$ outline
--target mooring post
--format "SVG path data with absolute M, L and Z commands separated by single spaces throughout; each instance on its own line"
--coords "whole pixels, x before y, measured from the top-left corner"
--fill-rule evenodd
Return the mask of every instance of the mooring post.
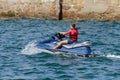
M 58 20 L 62 20 L 63 16 L 62 11 L 62 0 L 57 0 L 57 16 Z

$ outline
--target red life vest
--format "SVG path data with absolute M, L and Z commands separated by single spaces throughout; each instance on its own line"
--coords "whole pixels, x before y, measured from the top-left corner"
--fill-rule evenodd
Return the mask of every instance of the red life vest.
M 72 42 L 76 42 L 78 38 L 78 32 L 77 28 L 72 28 L 74 29 L 71 29 L 66 32 L 65 33 L 65 34 L 69 34 L 70 39 L 71 37 Z

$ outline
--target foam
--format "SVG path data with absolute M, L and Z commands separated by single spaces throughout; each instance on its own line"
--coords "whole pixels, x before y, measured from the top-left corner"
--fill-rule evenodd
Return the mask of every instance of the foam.
M 109 54 L 107 55 L 106 56 L 106 57 L 111 58 L 120 58 L 120 55 L 115 55 Z
M 32 55 L 36 54 L 41 53 L 41 50 L 40 49 L 36 47 L 36 41 L 31 41 L 33 42 L 29 42 L 25 47 L 25 48 L 22 49 L 21 54 Z

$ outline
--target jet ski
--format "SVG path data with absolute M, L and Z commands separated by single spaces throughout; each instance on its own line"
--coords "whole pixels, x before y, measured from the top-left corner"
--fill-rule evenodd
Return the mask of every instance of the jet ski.
M 80 42 L 80 41 L 69 44 L 64 45 L 62 46 L 58 49 L 53 49 L 53 47 L 55 47 L 59 41 L 63 40 L 63 37 L 65 40 L 65 35 L 59 34 L 61 33 L 57 33 L 53 35 L 54 36 L 49 37 L 49 39 L 39 42 L 38 42 L 36 46 L 39 48 L 47 50 L 53 52 L 62 52 L 66 53 L 77 54 L 78 56 L 85 57 L 93 56 L 92 52 L 91 54 L 92 51 L 90 45 L 91 44 L 87 41 L 83 42 Z

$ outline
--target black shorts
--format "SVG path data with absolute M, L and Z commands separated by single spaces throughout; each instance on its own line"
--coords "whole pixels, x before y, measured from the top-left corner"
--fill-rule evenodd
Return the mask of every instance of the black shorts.
M 72 44 L 73 43 L 71 39 L 66 39 L 68 40 L 68 44 Z

